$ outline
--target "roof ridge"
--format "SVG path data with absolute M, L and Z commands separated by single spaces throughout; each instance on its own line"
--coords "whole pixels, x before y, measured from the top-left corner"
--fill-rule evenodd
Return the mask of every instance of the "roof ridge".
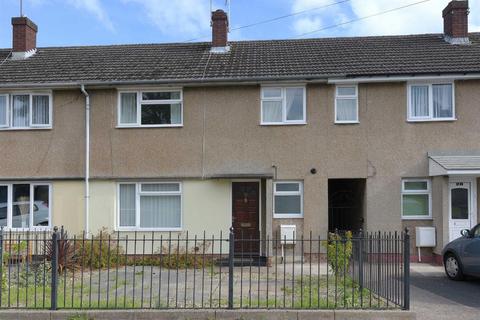
M 297 39 L 267 39 L 247 40 L 229 41 L 229 43 L 234 44 L 238 43 L 242 44 L 247 43 L 271 43 L 276 42 L 280 43 L 330 41 L 340 41 L 345 40 L 350 41 L 355 40 L 362 41 L 360 40 L 383 39 L 395 39 L 402 38 L 407 39 L 411 38 L 432 37 L 444 36 L 442 33 L 423 33 L 421 34 L 386 35 L 353 36 L 331 37 L 303 38 Z M 210 42 L 206 41 L 200 42 L 181 42 L 137 43 L 109 44 L 80 45 L 50 46 L 38 47 L 38 49 L 64 49 L 87 48 L 108 48 L 117 47 L 122 48 L 129 47 L 152 46 L 152 47 L 163 46 L 167 47 L 168 46 L 199 46 L 210 45 Z M 475 36 L 480 35 L 480 32 L 471 32 L 468 34 Z M 7 50 L 12 50 L 9 48 L 0 48 L 0 51 Z

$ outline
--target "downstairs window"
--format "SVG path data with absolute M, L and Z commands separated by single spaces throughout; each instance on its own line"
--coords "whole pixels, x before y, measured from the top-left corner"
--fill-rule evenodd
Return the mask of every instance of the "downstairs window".
M 118 196 L 119 202 L 119 208 L 118 223 L 119 229 L 163 230 L 180 230 L 182 227 L 182 194 L 181 183 L 175 182 L 161 183 L 123 183 L 119 184 Z
M 51 211 L 51 187 L 49 184 L 37 183 L 30 184 L 26 183 L 20 183 L 16 184 L 0 184 L 0 226 L 15 229 L 44 229 L 50 227 Z

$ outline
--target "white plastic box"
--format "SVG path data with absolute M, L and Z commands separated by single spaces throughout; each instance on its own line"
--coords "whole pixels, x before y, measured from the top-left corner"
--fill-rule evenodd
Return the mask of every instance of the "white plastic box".
M 291 244 L 295 244 L 296 230 L 296 225 L 280 225 L 280 229 L 281 243 L 283 245 Z
M 436 231 L 435 227 L 416 227 L 416 246 L 419 247 L 435 247 L 436 245 Z

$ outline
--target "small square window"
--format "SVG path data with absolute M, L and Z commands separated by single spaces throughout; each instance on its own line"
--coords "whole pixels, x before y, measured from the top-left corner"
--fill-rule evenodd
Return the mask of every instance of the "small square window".
M 431 195 L 430 180 L 412 179 L 402 180 L 402 219 L 431 219 Z
M 303 217 L 303 184 L 300 182 L 274 182 L 274 218 L 299 218 Z

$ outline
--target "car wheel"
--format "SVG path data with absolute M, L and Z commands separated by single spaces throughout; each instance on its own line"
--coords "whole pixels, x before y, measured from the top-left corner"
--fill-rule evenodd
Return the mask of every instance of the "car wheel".
M 454 280 L 462 280 L 463 278 L 463 274 L 460 263 L 456 256 L 450 253 L 445 256 L 444 263 L 446 275 L 451 279 Z

